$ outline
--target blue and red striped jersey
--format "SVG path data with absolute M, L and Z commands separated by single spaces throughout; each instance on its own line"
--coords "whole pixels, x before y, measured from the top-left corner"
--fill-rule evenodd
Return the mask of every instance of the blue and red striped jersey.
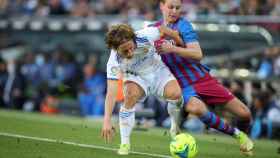
M 170 70 L 176 78 L 181 87 L 185 87 L 196 82 L 206 79 L 209 77 L 209 68 L 205 65 L 202 64 L 198 61 L 182 57 L 174 53 L 168 53 L 166 54 L 161 54 L 162 61 L 168 66 Z M 174 23 L 170 25 L 167 25 L 168 27 L 178 31 L 185 44 L 187 43 L 199 41 L 196 33 L 193 29 L 189 21 L 181 17 Z M 162 25 L 163 21 L 161 20 L 152 25 L 154 26 L 158 26 Z M 157 41 L 155 42 L 160 42 L 161 41 Z

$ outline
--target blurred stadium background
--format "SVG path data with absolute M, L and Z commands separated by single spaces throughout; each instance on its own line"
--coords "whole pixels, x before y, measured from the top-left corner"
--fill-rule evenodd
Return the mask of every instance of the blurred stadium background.
M 104 109 L 104 100 L 106 89 L 106 64 L 109 53 L 104 42 L 104 34 L 110 25 L 118 23 L 129 23 L 137 30 L 152 22 L 161 18 L 157 0 L 47 0 L 0 0 L 0 112 L 0 116 L 9 111 L 15 110 L 22 112 L 42 113 L 52 115 L 64 114 L 82 118 L 92 118 L 96 120 L 101 120 Z M 280 0 L 183 0 L 183 15 L 191 21 L 199 36 L 199 40 L 205 55 L 203 62 L 209 65 L 212 69 L 212 74 L 217 77 L 237 96 L 246 103 L 252 111 L 254 118 L 250 135 L 255 139 L 261 138 L 274 139 L 280 139 Z M 138 107 L 137 120 L 137 129 L 146 129 L 150 127 L 169 127 L 168 116 L 165 107 L 165 103 L 157 100 L 153 97 L 148 97 L 143 107 Z M 182 122 L 182 128 L 199 133 L 204 133 L 207 129 L 194 118 L 190 117 Z M 222 112 L 218 109 L 214 109 L 226 119 L 233 123 L 237 122 L 227 113 Z M 121 93 L 117 101 L 122 102 Z M 116 115 L 119 107 L 116 106 L 115 113 Z M 15 127 L 14 133 L 18 132 Z

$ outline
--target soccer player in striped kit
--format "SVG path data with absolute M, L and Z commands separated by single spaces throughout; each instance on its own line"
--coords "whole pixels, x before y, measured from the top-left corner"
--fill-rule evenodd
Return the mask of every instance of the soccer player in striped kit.
M 208 126 L 216 129 L 224 133 L 232 136 L 238 140 L 240 145 L 240 149 L 243 154 L 250 156 L 253 154 L 253 143 L 244 132 L 247 132 L 251 121 L 251 114 L 247 106 L 243 103 L 224 87 L 213 77 L 209 73 L 209 68 L 206 66 L 200 63 L 200 61 L 203 57 L 203 55 L 197 36 L 189 22 L 180 16 L 181 12 L 182 2 L 181 0 L 160 0 L 160 8 L 163 15 L 163 19 L 155 23 L 153 26 L 166 26 L 174 30 L 177 30 L 184 43 L 184 47 L 180 47 L 175 45 L 170 42 L 166 42 L 167 39 L 159 40 L 155 42 L 158 51 L 161 55 L 162 60 L 169 68 L 177 80 L 182 90 L 185 105 L 184 107 L 185 111 L 189 112 L 198 116 L 202 122 L 203 122 Z M 218 116 L 208 110 L 206 105 L 223 105 L 225 109 L 226 109 L 238 117 L 241 123 L 239 129 L 231 126 L 225 122 Z

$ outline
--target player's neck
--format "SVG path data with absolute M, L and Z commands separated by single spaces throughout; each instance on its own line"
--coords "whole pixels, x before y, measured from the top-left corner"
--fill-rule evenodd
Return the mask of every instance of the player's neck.
M 165 26 L 169 26 L 175 24 L 179 19 L 179 18 L 175 21 L 172 22 L 167 20 L 167 18 L 163 18 L 162 24 Z
M 172 22 L 168 22 L 167 20 L 164 20 L 163 23 L 164 26 L 169 26 L 173 24 Z

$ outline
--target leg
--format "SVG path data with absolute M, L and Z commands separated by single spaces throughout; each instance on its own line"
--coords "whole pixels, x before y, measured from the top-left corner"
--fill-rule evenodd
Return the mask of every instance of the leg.
M 172 80 L 168 82 L 167 83 L 164 88 L 164 95 L 163 93 L 164 98 L 168 99 L 169 100 L 177 100 L 181 99 L 181 90 L 176 80 Z
M 124 84 L 124 107 L 127 109 L 132 109 L 134 107 L 135 103 L 143 97 L 144 97 L 145 93 L 142 87 L 136 83 L 131 81 L 126 81 Z
M 179 124 L 180 111 L 179 107 L 180 107 L 182 103 L 181 90 L 176 80 L 171 80 L 165 85 L 164 89 L 164 93 L 163 95 L 165 99 L 166 99 L 168 103 L 168 108 L 167 106 L 168 113 L 170 116 L 171 124 L 170 133 L 171 137 L 175 137 L 179 132 L 180 131 L 179 128 L 178 124 Z
M 121 139 L 121 146 L 118 152 L 121 155 L 127 155 L 130 149 L 130 137 L 135 121 L 135 112 L 134 107 L 138 100 L 140 100 L 144 95 L 144 90 L 137 84 L 134 82 L 128 81 L 124 83 L 124 105 L 120 107 L 119 118 L 120 131 Z
M 229 111 L 237 116 L 238 116 L 239 120 L 238 121 L 238 125 L 239 129 L 240 129 L 246 133 L 250 132 L 249 131 L 249 127 L 251 122 L 252 117 L 250 111 L 245 104 L 235 97 L 235 98 L 226 103 L 225 108 Z M 248 156 L 254 155 L 252 151 L 254 146 L 252 141 L 247 137 L 247 135 L 242 132 L 239 132 L 236 136 L 236 137 L 239 141 L 240 145 L 240 149 L 242 153 Z
M 185 104 L 185 111 L 189 112 L 198 116 L 201 121 L 206 125 L 217 130 L 229 135 L 233 136 L 236 129 L 231 126 L 222 120 L 220 117 L 213 113 L 208 110 L 205 103 L 196 97 L 191 97 L 188 102 L 186 106 Z
M 238 126 L 240 130 L 245 131 L 243 132 L 248 133 L 250 124 L 252 118 L 251 113 L 247 106 L 237 98 L 236 97 L 230 101 L 226 103 L 225 108 L 229 111 L 235 115 L 239 118 L 238 122 Z
M 208 104 L 215 105 L 227 103 L 227 107 L 233 112 L 244 118 L 248 118 L 248 113 L 250 113 L 245 111 L 247 110 L 241 109 L 245 107 L 245 106 L 242 102 L 236 99 L 231 92 L 221 85 L 217 80 L 213 78 L 206 82 L 198 83 L 194 84 L 195 92 Z M 230 135 L 234 136 L 239 142 L 240 146 L 240 149 L 242 153 L 249 156 L 252 155 L 253 143 L 248 137 L 245 133 L 241 132 L 238 128 L 234 128 L 230 126 L 222 120 L 216 115 L 210 112 L 206 112 L 208 113 L 203 114 L 200 118 L 202 121 L 211 127 Z M 233 108 L 234 106 L 238 106 L 237 108 Z

